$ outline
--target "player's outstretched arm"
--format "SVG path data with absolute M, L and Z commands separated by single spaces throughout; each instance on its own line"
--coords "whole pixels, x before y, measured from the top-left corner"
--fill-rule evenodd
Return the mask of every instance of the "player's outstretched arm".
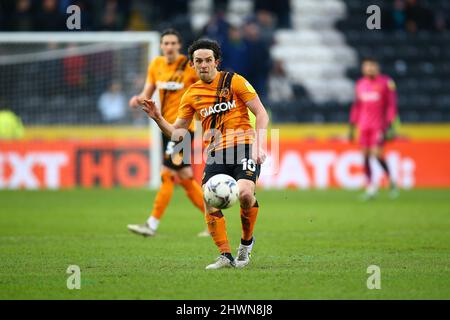
M 386 114 L 386 130 L 390 130 L 396 119 L 398 114 L 398 104 L 397 106 L 398 101 L 396 87 L 395 82 L 391 79 L 389 79 L 387 85 L 387 90 L 386 99 L 387 103 Z
M 187 130 L 191 123 L 192 119 L 187 119 L 177 118 L 175 122 L 171 124 L 165 120 L 160 111 L 153 100 L 146 99 L 142 102 L 144 103 L 143 110 L 148 116 L 154 120 L 164 134 L 170 138 L 174 135 L 174 132 L 178 129 L 182 129 Z
M 155 91 L 156 87 L 154 84 L 147 82 L 144 87 L 141 93 L 138 95 L 133 96 L 129 101 L 129 106 L 132 108 L 136 108 L 139 106 L 144 104 L 144 100 L 149 99 L 153 96 L 153 94 Z

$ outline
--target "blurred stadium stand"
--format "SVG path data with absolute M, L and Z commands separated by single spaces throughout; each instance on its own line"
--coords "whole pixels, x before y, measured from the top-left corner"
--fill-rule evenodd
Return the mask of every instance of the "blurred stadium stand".
M 399 1 L 371 1 L 372 4 L 378 4 L 382 9 L 382 30 L 372 31 L 360 27 L 365 21 L 365 16 L 360 14 L 367 7 L 363 1 L 346 0 L 348 18 L 338 22 L 336 26 L 345 35 L 347 43 L 357 51 L 359 57 L 372 56 L 379 58 L 384 73 L 391 75 L 396 81 L 399 97 L 399 108 L 402 121 L 409 122 L 429 122 L 450 121 L 450 87 L 448 83 L 450 76 L 450 36 L 448 28 L 449 21 L 441 20 L 450 18 L 450 1 L 445 0 Z M 359 75 L 359 69 L 355 67 L 349 69 L 347 73 L 351 79 L 356 79 Z M 412 7 L 408 10 L 408 1 Z
M 354 82 L 359 76 L 359 60 L 368 55 L 379 58 L 384 72 L 393 77 L 398 86 L 400 115 L 403 122 L 450 122 L 450 37 L 449 30 L 450 0 L 373 0 L 369 1 L 351 0 L 256 0 L 206 0 L 176 1 L 68 0 L 19 1 L 1 0 L 0 5 L 0 31 L 65 31 L 65 8 L 72 3 L 82 8 L 82 31 L 130 31 L 162 30 L 168 27 L 180 29 L 185 40 L 185 47 L 195 39 L 202 36 L 214 38 L 221 42 L 224 53 L 223 67 L 243 74 L 253 83 L 272 112 L 273 122 L 346 122 L 353 95 Z M 0 103 L 7 106 L 20 115 L 26 124 L 81 124 L 102 123 L 102 117 L 96 106 L 99 98 L 108 88 L 113 80 L 120 80 L 125 94 L 134 94 L 139 86 L 133 78 L 142 78 L 146 70 L 131 62 L 142 56 L 138 48 L 123 48 L 119 54 L 108 57 L 93 54 L 72 59 L 47 60 L 35 65 L 2 64 L 0 58 Z M 0 45 L 0 57 L 52 49 L 45 46 Z M 382 30 L 368 30 L 366 8 L 374 3 L 382 8 Z M 64 78 L 65 71 L 85 70 L 86 83 L 75 77 Z M 118 57 L 122 57 L 120 71 L 113 67 Z M 78 80 L 84 84 L 75 90 L 70 85 L 76 86 Z M 19 98 L 26 91 L 27 99 Z M 101 69 L 100 78 L 95 66 Z M 133 121 L 130 116 L 124 123 Z M 97 85 L 88 87 L 95 80 Z

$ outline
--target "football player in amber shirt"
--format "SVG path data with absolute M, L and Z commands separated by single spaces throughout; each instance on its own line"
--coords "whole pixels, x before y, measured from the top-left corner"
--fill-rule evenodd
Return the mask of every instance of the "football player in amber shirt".
M 217 70 L 221 56 L 221 51 L 217 42 L 203 39 L 195 41 L 189 48 L 188 53 L 192 64 L 200 79 L 187 90 L 182 99 L 177 118 L 173 124 L 165 120 L 152 100 L 145 100 L 143 109 L 158 125 L 166 136 L 171 136 L 180 129 L 187 129 L 196 113 L 201 120 L 204 132 L 209 138 L 207 142 L 208 158 L 206 162 L 202 184 L 206 183 L 211 177 L 217 174 L 226 174 L 232 176 L 237 181 L 239 188 L 240 211 L 242 230 L 242 236 L 236 259 L 232 256 L 226 231 L 225 218 L 221 210 L 212 207 L 205 203 L 206 221 L 211 235 L 220 252 L 220 256 L 215 263 L 208 265 L 205 269 L 217 269 L 227 267 L 244 267 L 250 262 L 250 256 L 254 243 L 253 232 L 259 208 L 255 195 L 256 181 L 260 171 L 260 166 L 266 156 L 262 147 L 264 140 L 259 133 L 266 131 L 269 119 L 265 109 L 253 87 L 240 75 Z M 256 135 L 250 123 L 248 109 L 256 116 Z M 219 158 L 223 161 L 208 161 Z M 233 154 L 232 160 L 226 156 Z
M 162 32 L 160 45 L 163 55 L 155 58 L 149 65 L 146 84 L 141 94 L 131 98 L 129 103 L 131 107 L 136 108 L 143 104 L 144 100 L 151 98 L 156 89 L 160 95 L 162 117 L 172 124 L 176 119 L 181 98 L 189 86 L 197 81 L 198 77 L 189 63 L 189 59 L 184 55 L 180 54 L 181 44 L 181 36 L 175 29 L 169 29 Z M 193 179 L 193 171 L 190 163 L 184 163 L 181 155 L 173 154 L 175 142 L 163 135 L 162 139 L 163 165 L 161 173 L 161 185 L 155 199 L 153 209 L 147 221 L 143 224 L 132 224 L 127 226 L 130 231 L 146 236 L 154 236 L 160 221 L 173 194 L 174 186 L 174 178 L 177 177 L 192 203 L 204 214 L 204 207 L 201 186 Z M 193 137 L 194 122 L 189 127 L 189 134 Z M 209 232 L 206 230 L 199 233 L 199 236 L 209 236 Z

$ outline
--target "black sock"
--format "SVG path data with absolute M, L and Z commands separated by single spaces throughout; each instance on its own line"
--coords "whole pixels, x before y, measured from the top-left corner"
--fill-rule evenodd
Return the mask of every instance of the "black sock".
M 365 156 L 364 159 L 364 170 L 366 177 L 368 185 L 369 184 L 373 181 L 371 181 L 372 177 L 372 173 L 370 163 L 370 158 L 369 156 Z
M 391 180 L 389 168 L 386 161 L 384 160 L 386 159 L 384 159 L 380 157 L 381 158 L 377 158 L 378 161 L 385 172 L 389 178 L 389 180 Z
M 249 240 L 245 240 L 241 239 L 241 244 L 247 246 L 251 245 L 252 241 L 253 241 L 253 237 Z
M 223 256 L 227 257 L 230 261 L 234 261 L 234 259 L 232 255 L 230 254 L 232 253 L 225 252 L 227 253 L 222 253 Z

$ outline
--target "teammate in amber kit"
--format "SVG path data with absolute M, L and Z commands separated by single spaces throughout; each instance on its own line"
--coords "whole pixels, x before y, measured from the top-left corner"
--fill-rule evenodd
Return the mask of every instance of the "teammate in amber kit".
M 160 45 L 163 55 L 155 58 L 149 65 L 146 83 L 142 93 L 131 98 L 129 103 L 131 107 L 136 108 L 144 103 L 144 99 L 150 99 L 155 91 L 159 89 L 162 116 L 170 123 L 175 121 L 182 96 L 190 85 L 198 81 L 198 77 L 193 69 L 189 64 L 189 59 L 184 55 L 180 54 L 181 44 L 181 36 L 175 29 L 169 29 L 162 32 Z M 161 186 L 156 196 L 151 214 L 147 221 L 140 225 L 132 224 L 127 226 L 130 231 L 146 236 L 154 236 L 159 223 L 172 196 L 174 188 L 175 177 L 177 177 L 181 185 L 185 190 L 187 195 L 193 204 L 204 214 L 204 209 L 202 191 L 200 185 L 194 180 L 192 167 L 188 164 L 182 162 L 182 155 L 172 155 L 175 143 L 163 135 L 162 139 L 163 155 L 163 165 L 161 173 Z M 191 137 L 194 129 L 194 122 L 188 127 Z M 208 230 L 199 233 L 199 236 L 209 236 Z
M 259 208 L 255 195 L 256 181 L 259 175 L 260 167 L 266 156 L 262 148 L 264 142 L 252 128 L 250 123 L 248 109 L 256 116 L 256 132 L 260 132 L 267 129 L 269 119 L 266 111 L 253 87 L 240 75 L 217 70 L 221 57 L 220 48 L 216 41 L 206 40 L 198 40 L 190 46 L 188 51 L 191 62 L 200 80 L 191 86 L 183 96 L 176 121 L 172 124 L 165 120 L 152 100 L 144 100 L 145 105 L 143 109 L 150 117 L 154 119 L 165 135 L 170 136 L 179 129 L 187 129 L 196 113 L 201 120 L 204 133 L 215 131 L 207 142 L 208 158 L 206 162 L 202 184 L 206 183 L 209 178 L 217 174 L 226 174 L 236 178 L 239 188 L 240 212 L 242 228 L 242 236 L 236 259 L 232 255 L 226 231 L 225 218 L 221 210 L 209 206 L 205 203 L 205 216 L 209 231 L 220 253 L 219 257 L 216 262 L 209 265 L 205 269 L 217 269 L 227 267 L 245 267 L 249 262 L 252 249 L 255 242 L 253 232 Z
M 383 146 L 388 136 L 393 131 L 393 123 L 397 116 L 397 100 L 396 87 L 394 81 L 389 77 L 380 73 L 380 68 L 378 63 L 375 59 L 367 58 L 362 61 L 362 72 L 363 76 L 356 84 L 355 100 L 352 106 L 350 116 L 350 140 L 353 140 L 355 125 L 359 130 L 359 142 L 362 148 L 364 159 L 364 169 L 367 180 L 367 186 L 365 196 L 366 199 L 370 199 L 376 195 L 378 187 L 372 177 L 372 171 L 370 165 L 370 156 L 375 157 L 389 178 L 391 191 L 391 196 L 395 197 L 398 193 L 395 182 L 393 179 L 386 161 L 383 155 Z

